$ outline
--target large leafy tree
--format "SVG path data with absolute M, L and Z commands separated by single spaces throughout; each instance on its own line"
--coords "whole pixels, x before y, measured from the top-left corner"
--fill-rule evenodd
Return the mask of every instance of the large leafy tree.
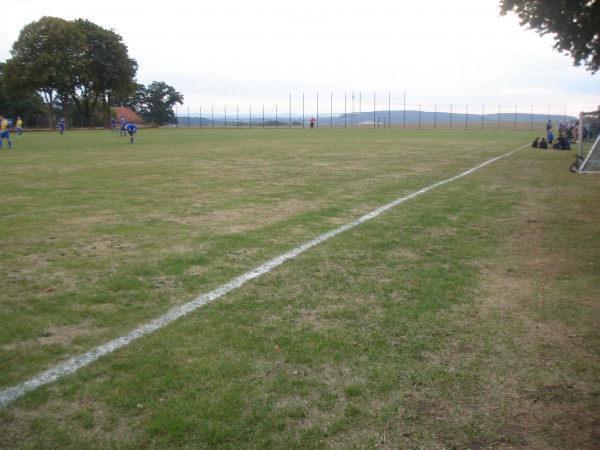
M 36 22 L 26 25 L 21 31 L 18 40 L 14 43 L 11 53 L 13 57 L 6 62 L 4 69 L 3 83 L 6 90 L 16 93 L 38 92 L 44 96 L 53 128 L 55 123 L 52 111 L 52 106 L 57 95 L 62 105 L 65 116 L 69 97 L 73 90 L 86 63 L 85 52 L 85 35 L 71 22 L 58 18 L 46 16 Z
M 131 94 L 135 89 L 134 77 L 137 71 L 137 61 L 128 57 L 127 48 L 118 35 L 111 30 L 106 30 L 86 20 L 68 21 L 53 17 L 45 17 L 24 27 L 11 51 L 13 57 L 7 61 L 4 69 L 3 86 L 9 91 L 17 93 L 38 92 L 44 96 L 54 128 L 53 104 L 58 100 L 62 108 L 63 117 L 69 120 L 68 107 L 72 102 L 92 124 L 92 116 L 97 114 L 98 104 L 102 104 L 102 113 L 106 126 L 109 120 L 111 96 Z
M 556 42 L 554 46 L 556 50 L 570 54 L 576 66 L 584 65 L 586 69 L 594 73 L 600 69 L 600 0 L 500 0 L 500 7 L 502 16 L 512 11 L 518 16 L 521 25 L 537 31 L 540 35 L 553 34 Z
M 4 89 L 2 81 L 3 77 L 5 63 L 0 62 L 0 111 L 7 117 L 22 117 L 26 125 L 32 125 L 38 123 L 39 119 L 47 117 L 47 110 L 43 100 L 39 94 L 30 92 L 24 93 L 13 93 Z
M 183 104 L 184 97 L 172 87 L 163 82 L 154 81 L 147 87 L 140 85 L 138 91 L 137 100 L 139 103 L 136 112 L 148 121 L 158 124 L 169 124 L 178 123 L 174 109 L 176 104 Z
M 110 116 L 110 104 L 112 99 L 120 95 L 128 95 L 135 91 L 136 85 L 134 81 L 138 66 L 136 61 L 128 56 L 128 51 L 120 36 L 112 30 L 107 30 L 87 20 L 78 19 L 73 22 L 86 35 L 87 43 L 86 55 L 87 65 L 81 77 L 78 93 L 74 100 L 78 108 L 88 119 L 91 124 L 91 116 L 96 113 L 100 101 L 103 121 L 107 127 Z

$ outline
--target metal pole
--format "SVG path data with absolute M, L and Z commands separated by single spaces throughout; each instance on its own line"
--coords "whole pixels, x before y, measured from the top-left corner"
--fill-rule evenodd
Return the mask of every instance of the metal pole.
M 500 130 L 500 121 L 501 107 L 499 103 L 498 112 L 498 130 Z
M 482 130 L 484 130 L 484 123 L 485 109 L 485 105 L 482 105 L 482 120 L 481 118 L 482 126 Z
M 534 131 L 533 124 L 533 118 L 534 114 L 533 109 L 533 105 L 531 105 L 531 110 L 530 127 L 530 131 Z
M 360 92 L 359 95 L 359 128 L 361 128 L 361 124 L 362 108 L 362 92 Z
M 344 96 L 344 128 L 346 128 L 347 124 L 347 94 L 345 91 Z
M 403 127 L 405 130 L 406 126 L 406 94 L 404 91 L 404 116 L 403 123 L 404 123 Z
M 374 106 L 373 107 L 373 129 L 375 129 L 376 125 L 376 94 L 374 91 L 373 100 L 374 98 L 373 102 Z

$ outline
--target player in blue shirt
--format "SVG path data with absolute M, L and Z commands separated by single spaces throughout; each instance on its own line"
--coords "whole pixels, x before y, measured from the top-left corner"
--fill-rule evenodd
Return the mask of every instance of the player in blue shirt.
M 130 139 L 130 144 L 133 144 L 134 140 L 134 135 L 137 131 L 137 127 L 135 124 L 131 123 L 124 125 L 123 129 L 129 133 Z
M 112 117 L 111 118 L 111 131 L 112 133 L 116 133 L 117 132 L 116 125 L 116 119 Z
M 120 124 L 120 130 L 119 132 L 120 136 L 126 136 L 125 125 L 126 122 L 124 117 L 122 116 L 121 115 Z
M 61 136 L 64 132 L 65 124 L 64 118 L 61 118 L 59 121 L 59 126 L 60 134 Z

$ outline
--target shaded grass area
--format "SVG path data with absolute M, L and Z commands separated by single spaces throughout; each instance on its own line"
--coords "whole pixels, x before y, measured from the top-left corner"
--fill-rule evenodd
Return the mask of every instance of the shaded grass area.
M 92 448 L 510 448 L 593 448 L 598 439 L 598 293 L 599 178 L 568 174 L 569 154 L 526 149 L 459 180 L 418 197 L 303 254 L 202 309 L 54 384 L 37 390 L 0 413 L 0 445 L 9 448 L 85 447 Z M 3 201 L 1 266 L 3 291 L 0 333 L 1 385 L 6 388 L 65 358 L 105 342 L 275 256 L 390 201 L 524 145 L 530 136 L 519 133 L 414 132 L 397 130 L 147 130 L 129 147 L 101 133 L 73 133 L 64 147 L 53 149 L 54 135 L 31 135 L 31 145 L 6 158 L 6 170 L 1 179 Z

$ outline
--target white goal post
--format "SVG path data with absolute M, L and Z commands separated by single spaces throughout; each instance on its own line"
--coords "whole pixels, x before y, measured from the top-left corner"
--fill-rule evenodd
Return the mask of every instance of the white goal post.
M 578 127 L 578 133 L 577 137 L 578 141 L 578 154 L 582 155 L 583 144 L 585 136 L 585 125 L 588 120 L 587 117 L 595 121 L 594 125 L 600 122 L 600 107 L 599 105 L 598 110 L 590 112 L 580 112 L 579 116 Z
M 594 136 L 594 133 L 598 134 L 600 119 L 600 105 L 597 111 L 587 112 L 581 112 L 579 116 L 577 140 L 578 138 L 577 151 L 578 156 L 583 158 L 583 162 L 579 165 L 577 172 L 582 173 L 600 173 L 600 136 Z M 595 137 L 593 144 L 587 153 L 588 154 L 584 154 L 584 144 L 588 145 Z

